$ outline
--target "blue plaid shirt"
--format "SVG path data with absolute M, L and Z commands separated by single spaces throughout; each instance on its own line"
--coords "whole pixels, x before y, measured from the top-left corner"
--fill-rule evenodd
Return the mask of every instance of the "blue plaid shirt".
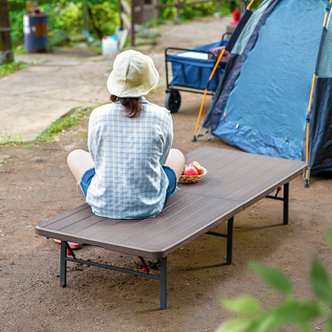
M 170 112 L 165 108 L 152 104 L 141 98 L 141 102 L 144 108 L 138 117 L 132 118 L 126 117 L 123 107 L 119 102 L 104 105 L 92 111 L 89 121 L 88 147 L 94 161 L 96 173 L 88 189 L 86 200 L 96 215 L 112 218 L 123 219 L 135 219 L 155 216 L 160 213 L 164 206 L 168 184 L 168 179 L 162 167 L 167 159 L 173 138 L 173 126 Z

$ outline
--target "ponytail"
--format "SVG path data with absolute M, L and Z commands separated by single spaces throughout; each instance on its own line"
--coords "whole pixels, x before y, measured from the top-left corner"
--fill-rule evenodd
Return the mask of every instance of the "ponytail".
M 110 99 L 113 102 L 117 102 L 118 100 L 121 104 L 125 108 L 126 116 L 130 118 L 138 117 L 143 108 L 139 100 L 139 97 L 135 98 L 119 98 L 116 96 L 112 95 L 111 94 Z

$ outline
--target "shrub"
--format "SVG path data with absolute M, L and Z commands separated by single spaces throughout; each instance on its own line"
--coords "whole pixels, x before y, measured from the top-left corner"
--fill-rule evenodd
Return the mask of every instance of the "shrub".
M 325 332 L 332 332 L 332 314 L 331 310 L 332 302 L 332 281 L 328 275 L 327 271 L 320 261 L 315 257 L 312 262 L 309 280 L 314 295 L 314 299 L 299 299 L 294 295 L 292 285 L 287 276 L 282 272 L 278 270 L 270 268 L 258 263 L 250 263 L 251 268 L 268 284 L 285 296 L 284 302 L 270 309 L 263 311 L 255 298 L 247 295 L 241 296 L 235 299 L 223 300 L 222 305 L 229 311 L 240 316 L 234 319 L 229 320 L 219 327 L 218 332 L 265 332 L 282 331 L 282 328 L 288 325 L 297 325 L 298 331 L 305 332 L 313 331 L 312 326 L 312 321 L 322 316 L 325 320 Z M 332 250 L 332 231 L 328 231 L 325 235 Z

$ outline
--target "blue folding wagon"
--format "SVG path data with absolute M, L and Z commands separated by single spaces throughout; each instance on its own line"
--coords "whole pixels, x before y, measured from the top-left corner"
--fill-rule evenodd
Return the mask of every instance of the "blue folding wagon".
M 181 104 L 181 98 L 180 91 L 194 93 L 203 93 L 206 88 L 207 90 L 207 94 L 212 95 L 214 94 L 222 78 L 226 64 L 225 60 L 220 62 L 212 79 L 209 82 L 209 77 L 218 58 L 218 54 L 216 52 L 226 45 L 228 41 L 225 37 L 229 34 L 225 33 L 220 41 L 200 46 L 195 48 L 189 49 L 173 47 L 169 47 L 165 49 L 166 81 L 166 87 L 165 107 L 173 113 L 178 112 Z

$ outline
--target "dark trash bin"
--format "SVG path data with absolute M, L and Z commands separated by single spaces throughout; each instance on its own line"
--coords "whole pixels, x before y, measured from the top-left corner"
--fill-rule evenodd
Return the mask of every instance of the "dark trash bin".
M 37 11 L 30 13 L 24 15 L 24 47 L 27 52 L 47 52 L 48 34 L 48 15 L 49 14 Z

